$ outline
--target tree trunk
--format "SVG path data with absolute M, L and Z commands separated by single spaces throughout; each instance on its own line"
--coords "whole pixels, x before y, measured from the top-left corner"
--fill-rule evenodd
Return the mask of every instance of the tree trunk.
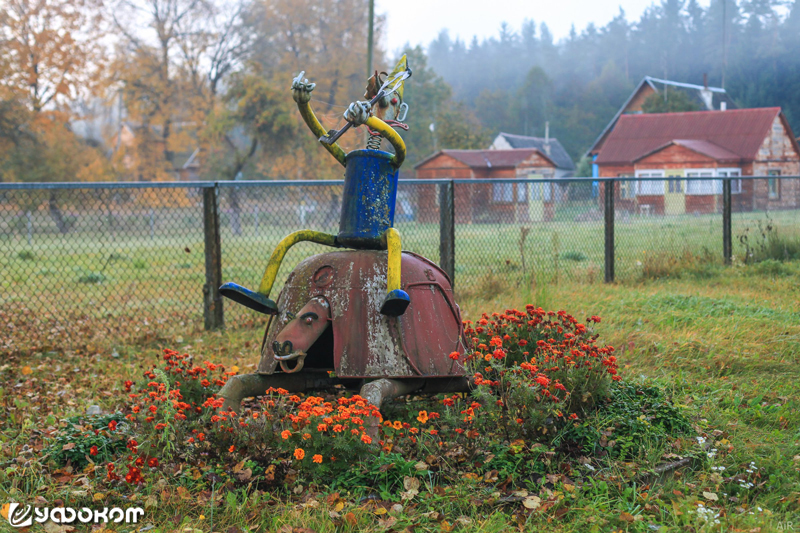
M 58 229 L 61 234 L 65 234 L 70 230 L 57 203 L 56 196 L 55 192 L 51 192 L 48 203 L 48 207 L 51 218 L 54 220 Z
M 235 186 L 229 189 L 229 205 L 231 209 L 231 217 L 230 215 L 231 228 L 234 235 L 238 236 L 242 234 L 241 223 L 241 208 L 238 196 L 238 190 Z

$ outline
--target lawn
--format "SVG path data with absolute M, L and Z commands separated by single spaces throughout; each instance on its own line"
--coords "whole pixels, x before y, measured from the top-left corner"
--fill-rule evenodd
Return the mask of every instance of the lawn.
M 147 483 L 136 486 L 107 484 L 102 464 L 76 469 L 56 465 L 51 439 L 64 432 L 69 417 L 82 414 L 93 404 L 112 414 L 125 404 L 124 380 L 138 380 L 167 347 L 244 372 L 255 369 L 264 320 L 243 312 L 222 332 L 202 332 L 193 314 L 179 311 L 101 317 L 58 308 L 22 312 L 18 301 L 0 311 L 3 329 L 0 373 L 0 502 L 18 501 L 45 506 L 143 506 L 147 512 L 138 526 L 154 531 L 282 531 L 643 531 L 785 531 L 800 528 L 800 313 L 800 264 L 769 261 L 754 265 L 705 265 L 659 279 L 633 279 L 612 285 L 573 279 L 522 281 L 522 276 L 478 274 L 462 291 L 461 304 L 465 318 L 475 320 L 483 313 L 532 304 L 554 310 L 563 309 L 581 319 L 598 314 L 602 321 L 593 327 L 603 344 L 614 345 L 624 382 L 653 384 L 667 393 L 692 424 L 689 434 L 654 442 L 640 453 L 620 459 L 570 456 L 563 450 L 542 453 L 528 463 L 516 461 L 516 447 L 544 450 L 531 443 L 496 442 L 498 449 L 510 449 L 500 473 L 471 459 L 452 468 L 450 476 L 427 475 L 415 488 L 386 482 L 386 475 L 410 467 L 404 477 L 414 477 L 414 466 L 382 459 L 354 465 L 349 477 L 363 479 L 359 490 L 346 483 L 318 484 L 310 470 L 299 469 L 272 488 L 257 482 L 232 482 L 247 464 L 170 463 L 148 474 Z M 391 414 L 435 408 L 435 400 L 414 397 L 386 407 Z M 679 466 L 660 474 L 654 469 L 670 462 Z M 134 531 L 134 527 L 108 524 L 113 531 Z M 600 427 L 603 419 L 589 419 Z M 239 275 L 254 275 L 244 268 Z

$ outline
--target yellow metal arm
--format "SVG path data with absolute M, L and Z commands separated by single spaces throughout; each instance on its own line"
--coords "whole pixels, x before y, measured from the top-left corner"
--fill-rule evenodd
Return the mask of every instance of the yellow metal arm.
M 327 135 L 327 132 L 314 114 L 309 102 L 298 102 L 297 105 L 302 117 L 307 125 L 317 138 Z M 346 162 L 345 158 L 346 155 L 339 145 L 335 143 L 329 145 L 322 143 L 332 156 L 345 167 Z
M 399 231 L 394 228 L 389 228 L 384 235 L 388 252 L 387 285 L 387 293 L 401 288 L 401 257 L 402 253 L 401 246 L 401 239 Z
M 399 134 L 392 129 L 393 128 L 380 119 L 374 116 L 370 116 L 365 124 L 373 130 L 377 131 L 392 144 L 395 150 L 395 154 L 392 159 L 392 164 L 396 167 L 400 167 L 405 159 L 406 153 L 406 147 L 402 138 Z
M 291 247 L 299 242 L 307 241 L 334 247 L 336 246 L 335 236 L 311 230 L 300 230 L 289 235 L 280 241 L 273 252 L 264 273 L 259 287 L 258 292 L 268 297 L 271 291 L 278 272 L 282 262 L 287 252 Z

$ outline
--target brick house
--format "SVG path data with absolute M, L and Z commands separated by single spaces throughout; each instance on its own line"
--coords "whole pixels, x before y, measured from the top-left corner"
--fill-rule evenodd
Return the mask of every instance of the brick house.
M 767 180 L 732 180 L 733 211 L 772 210 L 800 207 L 800 180 L 780 180 L 778 176 L 800 176 L 800 147 L 779 107 L 764 108 L 657 114 L 622 115 L 604 142 L 595 159 L 599 177 L 634 177 L 665 178 L 646 182 L 620 181 L 615 184 L 615 205 L 622 210 L 660 214 L 711 213 L 721 210 L 722 180 L 714 179 L 687 181 L 687 177 L 700 177 L 775 176 Z
M 635 88 L 608 124 L 599 135 L 585 155 L 589 157 L 594 161 L 621 116 L 629 114 L 642 114 L 643 103 L 651 96 L 657 94 L 666 98 L 677 92 L 683 93 L 691 101 L 697 105 L 699 109 L 711 111 L 716 110 L 731 110 L 738 107 L 722 87 L 708 87 L 707 80 L 704 75 L 704 86 L 655 78 L 650 76 L 645 76 Z M 597 166 L 593 164 L 593 177 L 598 177 Z
M 560 168 L 543 150 L 530 148 L 526 149 L 454 150 L 441 150 L 415 165 L 416 179 L 509 179 L 524 178 L 529 179 L 557 177 Z M 492 183 L 478 183 L 468 186 L 459 185 L 456 189 L 456 222 L 463 223 L 508 221 L 523 222 L 550 220 L 554 215 L 553 201 L 565 193 L 553 183 L 533 183 L 523 184 L 507 182 Z M 418 220 L 422 222 L 438 222 L 438 197 L 432 187 L 420 191 L 418 199 Z

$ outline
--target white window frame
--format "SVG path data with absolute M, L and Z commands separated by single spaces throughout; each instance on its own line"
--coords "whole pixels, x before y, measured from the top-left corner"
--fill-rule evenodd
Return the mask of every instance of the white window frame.
M 687 179 L 685 194 L 690 196 L 709 195 L 721 194 L 722 188 L 722 182 L 719 180 L 691 180 Z M 690 169 L 685 169 L 685 178 L 709 177 L 714 178 L 717 174 L 716 169 L 712 168 L 694 168 Z
M 664 180 L 658 181 L 637 181 L 636 195 L 651 196 L 664 196 L 665 184 Z M 652 177 L 650 178 L 664 177 L 664 170 L 652 169 L 648 169 L 646 170 L 636 170 L 635 175 L 637 177 Z
M 740 168 L 718 168 L 717 171 L 717 177 L 738 177 L 742 176 Z M 740 194 L 742 190 L 742 179 L 731 179 L 731 194 Z

